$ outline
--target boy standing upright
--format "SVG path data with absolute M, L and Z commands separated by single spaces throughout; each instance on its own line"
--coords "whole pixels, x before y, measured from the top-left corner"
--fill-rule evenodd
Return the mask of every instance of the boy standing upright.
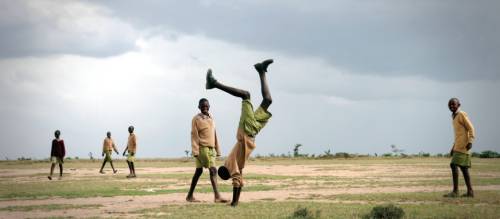
M 260 63 L 255 64 L 254 66 L 259 75 L 263 100 L 258 108 L 254 112 L 250 99 L 250 93 L 247 91 L 232 87 L 227 86 L 221 83 L 214 78 L 210 69 L 208 70 L 207 75 L 206 89 L 210 89 L 217 88 L 225 92 L 242 99 L 242 106 L 239 124 L 237 132 L 237 142 L 230 153 L 224 165 L 219 168 L 218 172 L 220 177 L 225 180 L 232 178 L 233 190 L 233 198 L 231 204 L 233 207 L 237 206 L 243 184 L 242 171 L 245 165 L 246 160 L 248 159 L 251 153 L 255 148 L 255 137 L 266 124 L 272 115 L 267 109 L 271 105 L 272 101 L 266 78 L 267 68 L 273 61 L 271 58 Z
M 65 147 L 64 142 L 60 137 L 60 131 L 56 130 L 54 134 L 55 136 L 55 140 L 54 138 L 52 142 L 51 153 L 51 167 L 50 174 L 48 177 L 49 180 L 52 180 L 52 177 L 53 173 L 56 163 L 59 164 L 60 174 L 59 179 L 63 178 L 62 177 L 63 171 L 63 165 L 65 154 Z
M 119 153 L 111 137 L 111 132 L 108 131 L 106 135 L 108 136 L 104 139 L 103 146 L 102 156 L 105 156 L 102 166 L 99 172 L 102 174 L 104 174 L 103 169 L 107 161 L 109 161 L 114 173 L 115 173 L 118 171 L 114 168 L 112 160 L 111 155 L 113 151 L 114 150 L 118 156 Z
M 133 132 L 134 132 L 134 128 L 133 126 L 129 126 L 128 129 L 129 135 L 127 143 L 127 147 L 125 149 L 123 153 L 123 156 L 125 156 L 125 154 L 128 150 L 127 161 L 127 162 L 130 172 L 130 174 L 126 177 L 128 178 L 132 178 L 136 177 L 134 164 L 135 160 L 135 156 L 137 147 L 136 136 Z
M 217 187 L 217 171 L 215 163 L 216 157 L 220 157 L 220 150 L 215 127 L 215 124 L 212 116 L 209 112 L 210 105 L 208 100 L 202 97 L 199 101 L 198 107 L 201 112 L 193 117 L 192 122 L 191 138 L 192 148 L 192 153 L 196 160 L 196 168 L 186 200 L 189 202 L 197 202 L 193 195 L 198 180 L 203 172 L 203 168 L 209 168 L 210 179 L 215 196 L 213 200 L 217 203 L 224 203 L 228 201 L 220 197 Z
M 466 113 L 460 110 L 459 107 L 461 106 L 460 101 L 456 98 L 449 99 L 448 106 L 452 114 L 453 126 L 455 138 L 454 139 L 454 144 L 450 152 L 452 159 L 450 165 L 452 171 L 453 187 L 453 191 L 443 196 L 447 197 L 458 197 L 458 167 L 462 171 L 467 188 L 467 193 L 461 196 L 464 197 L 473 197 L 474 195 L 472 187 L 470 178 L 469 169 L 471 166 L 471 157 L 468 151 L 472 148 L 472 144 L 475 138 L 475 131 L 473 126 Z

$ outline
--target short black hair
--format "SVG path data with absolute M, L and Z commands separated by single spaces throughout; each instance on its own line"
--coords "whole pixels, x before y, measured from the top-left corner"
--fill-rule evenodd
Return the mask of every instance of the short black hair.
M 449 102 L 455 101 L 460 104 L 460 100 L 458 98 L 454 97 L 450 99 Z
M 201 98 L 199 101 L 199 106 L 204 102 L 208 102 L 208 99 L 204 98 Z
M 60 130 L 57 130 L 53 133 L 56 135 L 60 135 Z
M 224 166 L 220 166 L 218 169 L 218 174 L 220 178 L 224 180 L 228 180 L 230 178 L 230 174 L 228 169 Z

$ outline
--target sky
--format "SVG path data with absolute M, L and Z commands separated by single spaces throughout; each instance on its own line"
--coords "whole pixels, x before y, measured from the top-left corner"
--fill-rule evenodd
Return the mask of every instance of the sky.
M 201 97 L 209 98 L 223 155 L 227 155 L 235 143 L 241 104 L 241 100 L 220 91 L 204 89 L 207 68 L 212 68 L 216 78 L 223 83 L 250 91 L 255 108 L 261 100 L 259 79 L 252 65 L 268 58 L 274 59 L 267 76 L 273 100 L 269 110 L 274 116 L 256 138 L 257 147 L 252 155 L 288 154 L 296 144 L 302 144 L 301 153 L 321 154 L 326 151 L 364 154 L 387 153 L 393 144 L 407 153 L 448 153 L 453 143 L 453 131 L 447 103 L 451 97 L 459 98 L 475 127 L 477 137 L 472 151 L 500 150 L 498 143 L 500 117 L 496 116 L 500 89 L 500 1 L 445 0 L 441 1 L 339 0 L 300 1 L 296 0 L 256 1 L 225 0 L 161 1 L 110 0 L 106 1 L 14 1 L 0 0 L 0 159 L 27 157 L 41 159 L 49 157 L 54 130 L 59 129 L 66 144 L 68 156 L 88 157 L 89 152 L 99 156 L 106 132 L 110 130 L 120 152 L 126 147 L 128 125 L 135 125 L 138 144 L 137 157 L 148 158 L 185 156 L 185 150 L 190 150 L 191 118 L 198 113 L 197 104 Z

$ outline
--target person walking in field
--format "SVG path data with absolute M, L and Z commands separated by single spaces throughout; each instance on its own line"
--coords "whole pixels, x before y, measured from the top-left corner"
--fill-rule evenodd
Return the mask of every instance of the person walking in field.
M 196 168 L 186 200 L 189 202 L 199 202 L 194 198 L 193 194 L 199 178 L 203 172 L 203 168 L 208 168 L 209 170 L 211 184 L 215 195 L 214 200 L 217 203 L 226 203 L 227 201 L 220 196 L 217 187 L 217 169 L 215 164 L 216 156 L 221 157 L 220 149 L 218 141 L 213 117 L 209 112 L 210 105 L 208 100 L 204 98 L 199 100 L 198 107 L 200 111 L 192 120 L 191 140 L 192 150 L 192 154 L 195 158 L 196 162 Z
M 128 129 L 129 135 L 127 143 L 127 147 L 125 149 L 123 153 L 123 157 L 128 150 L 127 161 L 130 173 L 127 177 L 128 178 L 135 178 L 136 176 L 134 163 L 135 161 L 135 157 L 137 148 L 137 144 L 136 135 L 132 132 L 134 132 L 134 127 L 129 125 Z
M 108 162 L 109 161 L 113 171 L 113 173 L 116 173 L 118 171 L 114 168 L 111 156 L 113 151 L 114 150 L 118 156 L 119 153 L 116 147 L 112 138 L 111 137 L 111 132 L 108 131 L 106 135 L 108 136 L 104 139 L 103 146 L 102 156 L 105 156 L 103 163 L 99 172 L 99 173 L 104 174 L 104 173 L 103 169 L 107 161 Z
M 55 165 L 58 164 L 60 172 L 59 179 L 63 178 L 62 177 L 63 171 L 63 166 L 65 154 L 66 153 L 65 146 L 63 139 L 60 139 L 60 134 L 62 133 L 58 130 L 56 130 L 54 134 L 56 138 L 52 140 L 51 155 L 51 165 L 50 174 L 48 177 L 49 180 L 52 180 L 52 176 L 54 171 Z
M 450 165 L 452 171 L 453 191 L 443 196 L 446 197 L 458 197 L 458 167 L 461 170 L 467 187 L 467 193 L 462 195 L 462 197 L 474 197 L 469 171 L 471 164 L 471 156 L 469 152 L 472 147 L 472 144 L 475 139 L 475 131 L 473 126 L 466 113 L 458 108 L 461 106 L 460 102 L 457 98 L 453 98 L 448 101 L 448 106 L 452 114 L 452 121 L 454 132 L 454 143 L 450 152 L 452 159 Z
M 272 102 L 271 96 L 267 82 L 266 75 L 268 66 L 273 62 L 272 58 L 256 64 L 254 66 L 258 73 L 260 79 L 261 89 L 263 99 L 259 107 L 254 111 L 250 98 L 250 93 L 247 91 L 225 85 L 218 81 L 214 78 L 211 69 L 208 70 L 206 78 L 206 89 L 211 89 L 216 88 L 234 96 L 241 98 L 242 102 L 241 114 L 236 136 L 237 142 L 228 156 L 223 166 L 219 167 L 218 172 L 219 176 L 225 180 L 232 178 L 233 190 L 233 196 L 231 204 L 233 207 L 237 206 L 242 188 L 244 184 L 242 171 L 251 153 L 255 148 L 255 137 L 266 124 L 273 114 L 267 111 Z

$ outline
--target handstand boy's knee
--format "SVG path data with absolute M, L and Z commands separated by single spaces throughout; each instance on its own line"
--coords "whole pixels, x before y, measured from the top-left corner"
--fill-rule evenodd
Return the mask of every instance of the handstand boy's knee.
M 244 91 L 242 95 L 242 98 L 245 100 L 249 100 L 251 96 L 250 93 L 251 92 L 245 91 Z

